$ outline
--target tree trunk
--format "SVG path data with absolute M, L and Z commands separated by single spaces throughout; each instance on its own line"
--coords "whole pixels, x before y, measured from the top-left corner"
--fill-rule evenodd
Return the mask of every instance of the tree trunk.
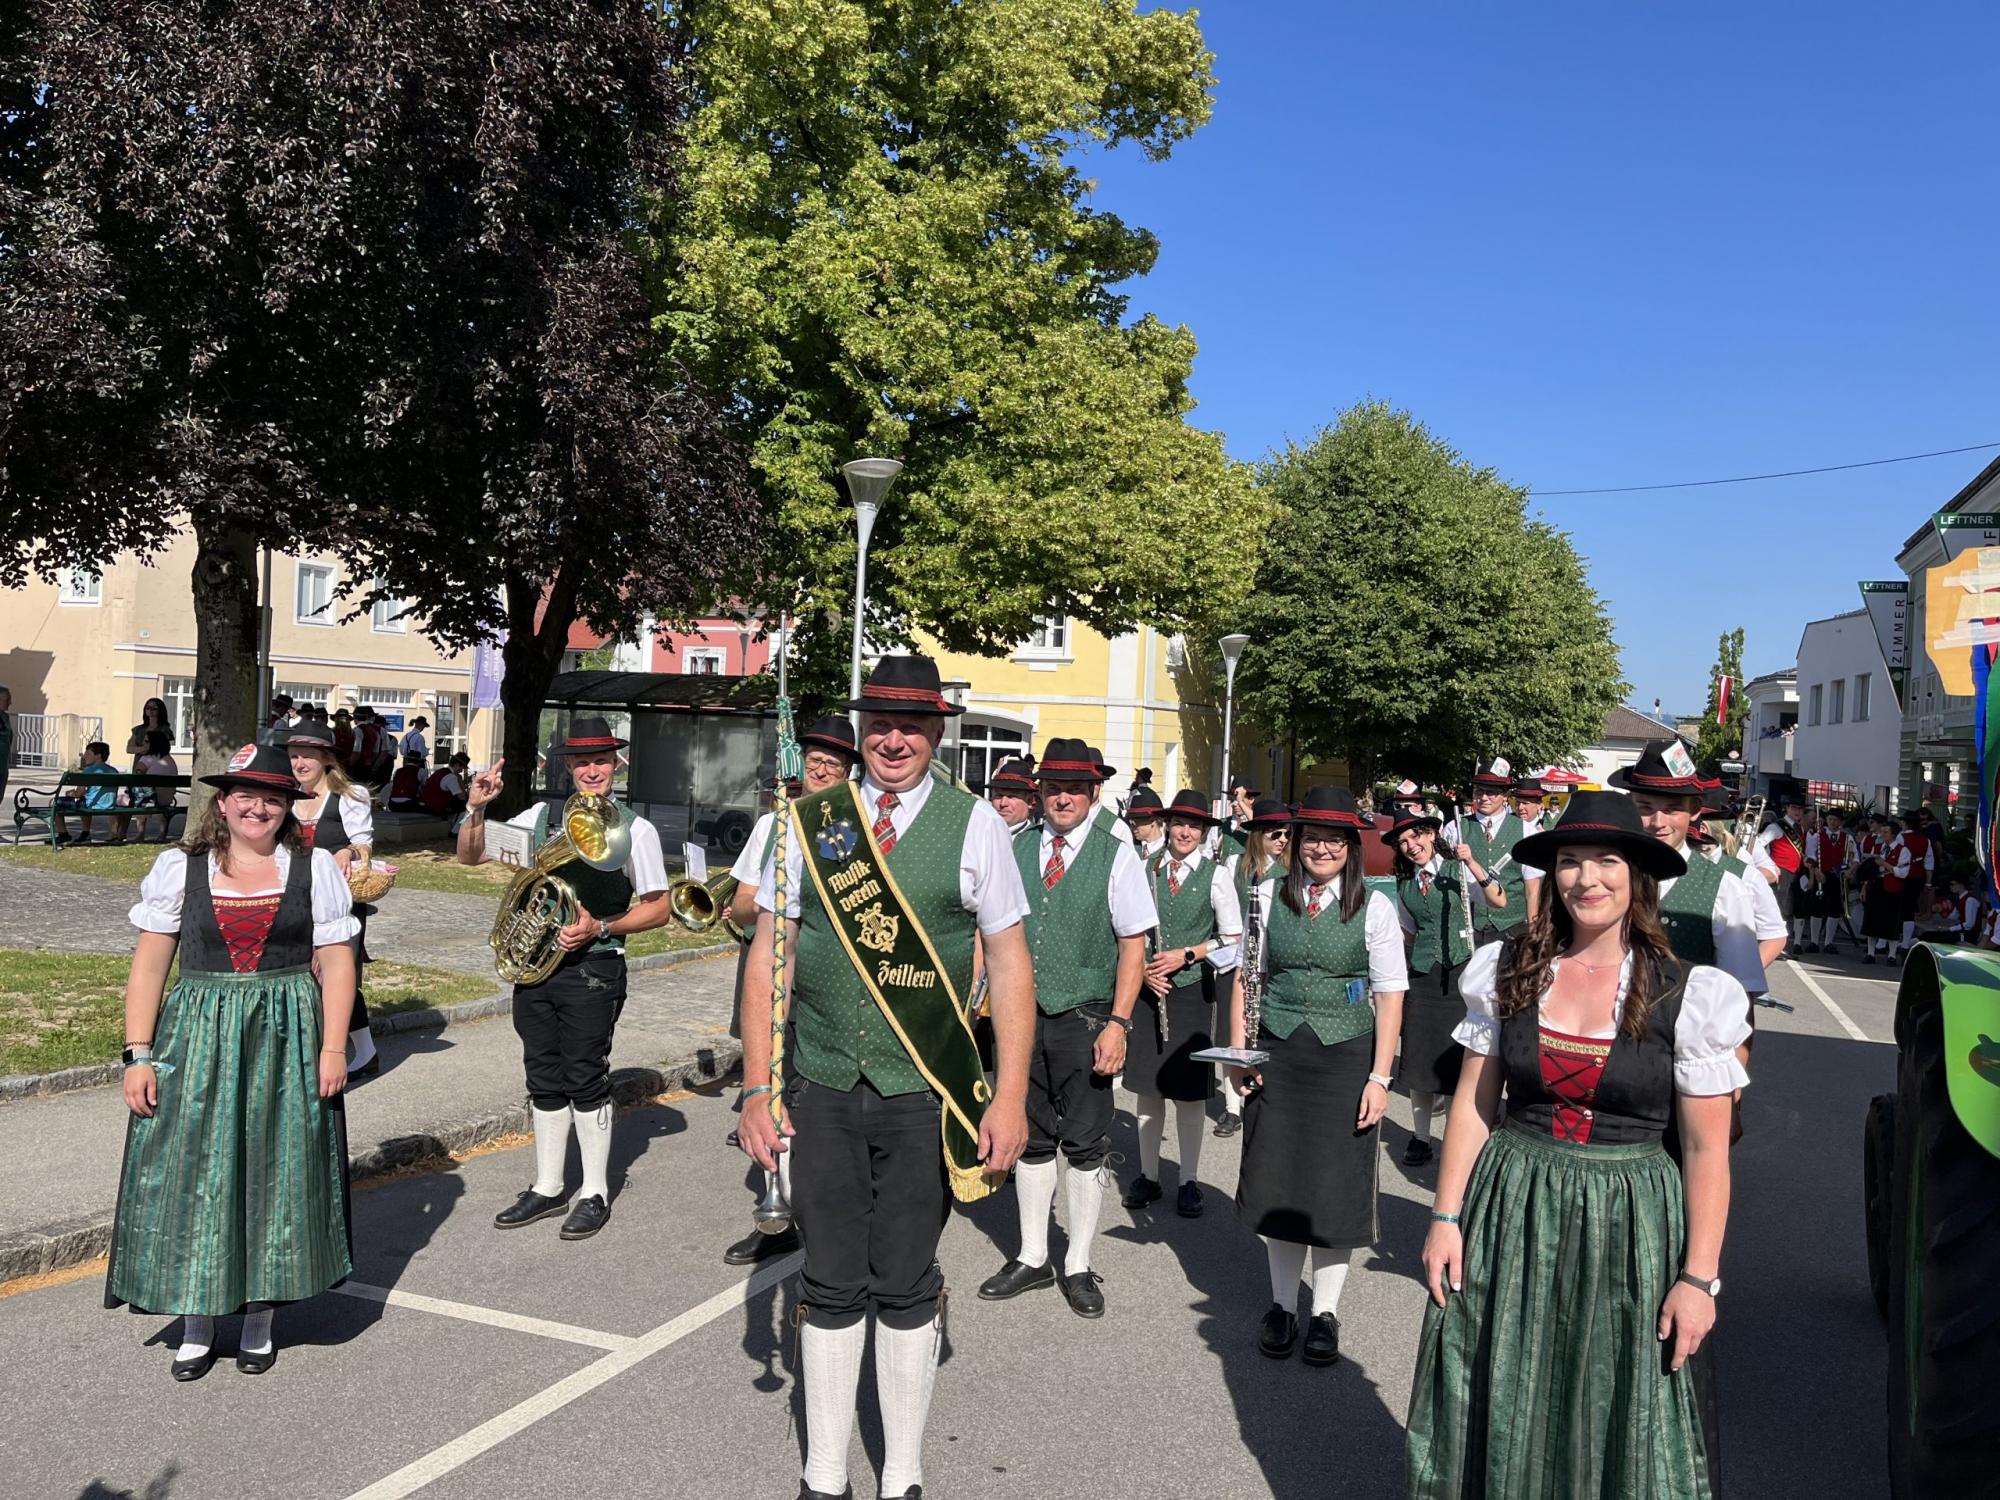
M 256 675 L 260 636 L 256 543 L 251 534 L 215 519 L 196 516 L 194 528 L 198 549 L 191 576 L 196 638 L 192 775 L 217 774 L 239 747 L 255 738 L 258 729 Z M 206 801 L 212 793 L 197 780 L 190 789 L 190 809 Z
M 530 579 L 511 576 L 507 582 L 508 637 L 502 649 L 503 668 L 502 701 L 503 789 L 493 808 L 494 815 L 508 818 L 529 806 L 538 789 L 537 764 L 542 748 L 541 717 L 549 688 L 566 648 L 569 627 L 575 617 L 575 590 L 559 575 L 549 590 L 545 607 L 541 585 Z

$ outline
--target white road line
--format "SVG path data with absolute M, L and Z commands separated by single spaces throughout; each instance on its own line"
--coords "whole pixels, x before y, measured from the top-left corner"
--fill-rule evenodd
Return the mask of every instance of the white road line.
M 1801 964 L 1793 963 L 1790 969 L 1821 1002 L 1837 1023 L 1856 1041 L 1867 1042 L 1872 1041 Z
M 445 1300 L 389 1288 L 351 1281 L 333 1289 L 344 1296 L 430 1313 L 612 1351 L 623 1349 L 634 1341 L 632 1336 L 611 1334 L 522 1315 Z
M 401 1469 L 350 1496 L 348 1500 L 402 1500 L 670 1346 L 789 1276 L 803 1263 L 800 1251 L 760 1267 L 754 1275 L 599 1359 Z

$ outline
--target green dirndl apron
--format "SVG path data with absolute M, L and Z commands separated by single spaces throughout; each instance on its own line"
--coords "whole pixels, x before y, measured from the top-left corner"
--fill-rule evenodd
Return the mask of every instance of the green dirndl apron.
M 344 1280 L 352 1268 L 343 1100 L 319 1098 L 320 993 L 309 967 L 312 949 L 311 857 L 298 852 L 252 970 L 235 971 L 209 887 L 206 855 L 190 855 L 184 903 L 180 979 L 163 1003 L 153 1042 L 159 1075 L 156 1113 L 130 1119 L 107 1275 L 106 1304 L 151 1314 L 224 1315 L 255 1305 L 304 1300 Z M 224 898 L 233 931 L 258 922 L 252 903 Z

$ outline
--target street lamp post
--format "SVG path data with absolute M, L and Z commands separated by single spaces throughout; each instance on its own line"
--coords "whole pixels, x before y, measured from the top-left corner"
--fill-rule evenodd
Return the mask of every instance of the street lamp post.
M 1230 790 L 1233 723 L 1233 687 L 1239 660 L 1250 639 L 1247 634 L 1234 633 L 1220 638 L 1219 644 L 1224 660 L 1226 679 L 1223 774 L 1222 796 L 1226 810 Z
M 850 699 L 856 699 L 860 696 L 865 614 L 867 554 L 874 524 L 883 499 L 903 468 L 901 461 L 885 458 L 864 458 L 851 461 L 841 467 L 856 511 L 858 544 L 854 604 L 854 622 L 850 669 Z M 855 714 L 855 725 L 858 736 L 859 716 Z

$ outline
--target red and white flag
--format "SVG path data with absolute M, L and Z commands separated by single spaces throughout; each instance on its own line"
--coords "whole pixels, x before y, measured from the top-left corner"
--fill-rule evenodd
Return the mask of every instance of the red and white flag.
M 1717 720 L 1718 726 L 1726 726 L 1730 694 L 1733 678 L 1725 673 L 1718 678 L 1718 699 Z

